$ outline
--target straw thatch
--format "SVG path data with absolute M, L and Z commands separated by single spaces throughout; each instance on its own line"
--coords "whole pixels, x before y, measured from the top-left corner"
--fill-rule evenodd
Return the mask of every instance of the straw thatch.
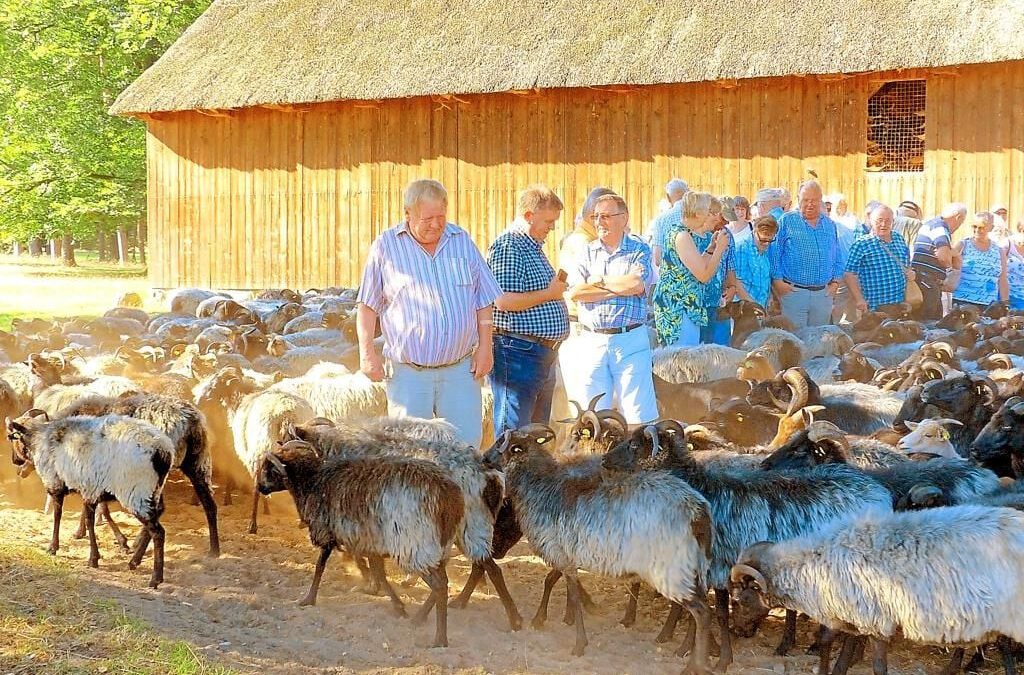
M 848 73 L 1024 59 L 1024 0 L 821 0 L 817 2 L 756 2 L 752 0 L 681 1 L 563 0 L 219 0 L 148 70 L 121 94 L 111 111 L 118 114 L 195 109 L 225 109 L 267 104 L 292 104 L 350 99 L 382 99 L 434 94 L 480 93 L 512 90 L 628 84 L 635 85 L 807 74 Z

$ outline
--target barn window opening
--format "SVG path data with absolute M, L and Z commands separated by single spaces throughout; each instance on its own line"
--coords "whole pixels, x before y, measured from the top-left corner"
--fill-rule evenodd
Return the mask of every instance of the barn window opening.
M 868 99 L 867 169 L 874 171 L 904 171 L 919 172 L 924 171 L 926 89 L 925 79 L 887 82 Z

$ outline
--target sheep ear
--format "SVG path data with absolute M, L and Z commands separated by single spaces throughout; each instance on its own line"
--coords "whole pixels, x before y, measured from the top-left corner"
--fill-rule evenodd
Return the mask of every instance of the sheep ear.
M 948 431 L 944 428 L 940 428 L 939 431 L 940 438 L 945 441 L 951 440 L 950 439 L 950 435 Z
M 906 421 L 905 423 L 907 427 L 913 431 L 914 430 L 918 427 L 919 423 L 917 422 L 910 421 Z

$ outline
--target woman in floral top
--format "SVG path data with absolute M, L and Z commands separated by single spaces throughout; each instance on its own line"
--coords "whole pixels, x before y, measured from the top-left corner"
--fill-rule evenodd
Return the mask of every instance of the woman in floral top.
M 661 345 L 694 346 L 699 343 L 701 327 L 708 324 L 708 314 L 705 305 L 705 286 L 715 275 L 728 246 L 728 234 L 725 230 L 713 231 L 723 223 L 721 202 L 711 194 L 692 192 L 686 195 L 681 215 L 683 219 L 666 227 L 662 234 L 663 261 L 660 269 L 661 277 L 653 296 L 656 328 Z

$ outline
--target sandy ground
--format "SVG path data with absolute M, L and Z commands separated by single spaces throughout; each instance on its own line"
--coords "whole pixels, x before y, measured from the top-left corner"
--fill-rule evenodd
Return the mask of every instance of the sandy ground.
M 156 591 L 145 588 L 152 566 L 149 558 L 136 572 L 127 570 L 127 557 L 117 552 L 107 528 L 98 528 L 102 558 L 98 571 L 86 567 L 87 542 L 74 540 L 79 504 L 73 496 L 67 500 L 59 556 L 69 560 L 93 586 L 98 597 L 116 600 L 128 615 L 141 619 L 166 638 L 187 641 L 214 661 L 250 673 L 591 673 L 605 675 L 624 673 L 680 673 L 684 662 L 672 653 L 677 644 L 657 645 L 653 640 L 668 609 L 664 601 L 642 593 L 637 625 L 629 630 L 618 625 L 626 591 L 621 583 L 585 575 L 582 580 L 604 613 L 585 619 L 590 643 L 585 657 L 570 656 L 575 630 L 560 623 L 565 586 L 556 587 L 546 628 L 512 633 L 493 588 L 480 586 L 467 609 L 449 611 L 449 649 L 432 649 L 433 617 L 421 626 L 391 616 L 387 600 L 359 592 L 360 577 L 354 565 L 336 554 L 327 566 L 317 606 L 300 608 L 295 603 L 307 590 L 316 556 L 286 494 L 274 495 L 271 516 L 262 516 L 259 535 L 244 534 L 247 518 L 246 497 L 221 510 L 222 558 L 206 559 L 207 539 L 201 508 L 189 506 L 185 485 L 176 483 L 168 491 L 166 582 Z M 813 626 L 801 621 L 798 649 L 787 659 L 771 655 L 781 630 L 781 618 L 774 618 L 766 631 L 750 640 L 738 640 L 732 673 L 815 673 L 816 657 L 802 655 Z M 13 504 L 14 483 L 0 484 L 0 536 L 46 548 L 52 520 L 41 512 L 42 498 L 35 477 L 21 488 L 21 507 Z M 546 568 L 522 543 L 501 563 L 511 592 L 527 622 L 536 609 Z M 897 674 L 935 672 L 945 658 L 939 650 L 898 645 L 890 656 L 890 672 Z M 407 605 L 419 605 L 429 593 L 422 581 L 409 589 L 396 585 L 402 574 L 389 567 L 389 574 Z M 470 570 L 466 559 L 456 555 L 449 563 L 450 595 L 460 590 Z M 114 517 L 132 537 L 138 525 L 117 511 Z M 871 672 L 863 663 L 850 672 Z

